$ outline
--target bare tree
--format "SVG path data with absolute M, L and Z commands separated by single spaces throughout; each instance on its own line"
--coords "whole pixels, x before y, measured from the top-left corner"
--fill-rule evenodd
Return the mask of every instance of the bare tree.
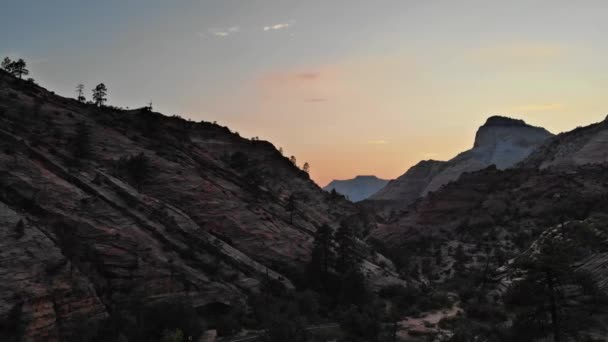
M 84 84 L 78 84 L 76 88 L 77 96 L 77 100 L 80 102 L 85 102 L 86 100 L 85 96 L 84 95 Z

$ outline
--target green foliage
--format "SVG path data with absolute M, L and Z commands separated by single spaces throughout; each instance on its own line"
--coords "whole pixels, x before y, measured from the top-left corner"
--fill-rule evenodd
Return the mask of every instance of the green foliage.
M 328 225 L 324 225 L 316 231 L 311 255 L 311 259 L 308 266 L 308 278 L 312 287 L 316 289 L 328 289 L 330 277 L 330 272 L 335 262 L 335 257 L 333 235 L 332 229 Z
M 555 341 L 563 340 L 566 336 L 577 337 L 578 333 L 592 324 L 592 319 L 579 319 L 586 316 L 590 317 L 600 307 L 606 305 L 606 295 L 599 290 L 592 277 L 575 269 L 571 265 L 578 253 L 573 239 L 566 239 L 562 236 L 552 237 L 543 240 L 538 253 L 531 256 L 518 265 L 525 271 L 525 277 L 513 285 L 504 296 L 505 305 L 517 315 L 513 324 L 512 333 L 520 339 L 526 339 L 552 336 Z M 588 240 L 584 237 L 582 241 Z
M 361 307 L 352 306 L 343 313 L 340 318 L 340 325 L 346 335 L 343 341 L 355 342 L 360 341 L 370 342 L 377 341 L 381 330 L 381 320 L 382 316 L 380 310 L 376 307 L 372 305 Z
M 183 342 L 184 340 L 184 336 L 183 332 L 179 329 L 175 329 L 174 331 L 168 330 L 164 330 L 162 336 L 161 342 Z
M 356 250 L 356 241 L 354 231 L 346 224 L 341 224 L 335 235 L 335 240 L 337 245 L 336 250 L 337 254 L 336 261 L 336 271 L 340 274 L 345 274 L 359 269 L 360 258 Z

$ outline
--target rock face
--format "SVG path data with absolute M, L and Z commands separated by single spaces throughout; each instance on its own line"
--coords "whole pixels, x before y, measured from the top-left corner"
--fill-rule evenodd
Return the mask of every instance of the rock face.
M 398 200 L 408 204 L 414 202 L 426 189 L 433 179 L 447 167 L 447 162 L 431 160 L 422 161 L 412 167 L 404 174 L 398 178 L 389 182 L 386 186 L 370 197 L 371 200 Z
M 589 126 L 578 128 L 569 132 L 562 133 L 549 140 L 541 146 L 533 153 L 521 163 L 520 167 L 533 168 L 547 168 L 574 169 L 578 166 L 588 164 L 604 163 L 608 162 L 608 117 L 606 120 Z
M 523 121 L 504 117 L 494 116 L 489 118 L 477 131 L 473 148 L 461 153 L 454 158 L 446 162 L 436 161 L 423 161 L 411 168 L 403 175 L 391 182 L 384 188 L 369 198 L 372 200 L 399 201 L 401 205 L 408 205 L 418 198 L 438 189 L 444 185 L 459 178 L 461 174 L 482 169 L 490 165 L 494 165 L 499 169 L 505 169 L 511 167 L 520 161 L 529 156 L 532 151 L 553 135 L 542 128 L 530 126 Z
M 409 263 L 409 268 L 427 264 L 424 277 L 438 281 L 449 278 L 468 269 L 484 267 L 480 260 L 490 260 L 491 266 L 497 268 L 508 261 L 507 256 L 511 258 L 521 254 L 549 227 L 554 227 L 568 221 L 583 220 L 608 212 L 608 166 L 602 153 L 586 153 L 592 151 L 608 150 L 608 141 L 603 143 L 601 137 L 606 129 L 605 121 L 559 135 L 549 140 L 523 162 L 513 167 L 501 170 L 492 165 L 477 171 L 464 173 L 456 180 L 421 198 L 406 208 L 391 215 L 371 233 L 369 239 L 379 241 L 393 258 L 402 257 Z M 605 251 L 588 259 L 589 268 L 599 269 L 606 259 Z M 551 164 L 554 155 L 572 161 L 586 159 L 585 163 L 568 162 Z M 599 278 L 604 287 L 608 274 L 602 271 Z M 571 149 L 573 156 L 567 156 L 565 151 L 572 146 L 577 147 Z M 432 260 L 439 260 L 434 265 Z
M 345 180 L 334 180 L 322 189 L 326 191 L 330 191 L 334 190 L 353 202 L 358 202 L 367 198 L 385 186 L 390 181 L 378 178 L 375 176 L 358 176 L 353 179 Z
M 126 111 L 113 108 L 100 108 L 57 96 L 31 83 L 19 80 L 0 70 L 0 313 L 0 325 L 13 327 L 15 331 L 0 331 L 0 340 L 7 340 L 3 334 L 19 334 L 27 341 L 56 341 L 65 339 L 88 318 L 100 320 L 138 301 L 151 303 L 185 297 L 199 310 L 209 305 L 244 306 L 250 293 L 258 288 L 261 280 L 271 278 L 291 288 L 290 275 L 299 273 L 309 259 L 313 233 L 324 223 L 334 227 L 349 219 L 355 231 L 367 231 L 361 220 L 350 219 L 361 214 L 351 202 L 329 196 L 267 142 L 247 140 L 214 123 L 196 123 L 143 110 Z M 371 281 L 395 279 L 390 262 L 384 261 L 382 269 L 367 260 L 366 274 Z

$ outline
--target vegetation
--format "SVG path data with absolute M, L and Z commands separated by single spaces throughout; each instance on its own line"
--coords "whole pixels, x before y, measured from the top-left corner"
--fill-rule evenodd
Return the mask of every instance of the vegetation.
M 93 93 L 92 97 L 95 104 L 99 107 L 103 106 L 104 104 L 107 100 L 106 95 L 107 97 L 107 88 L 104 83 L 100 83 L 93 89 Z
M 86 102 L 86 99 L 84 95 L 84 84 L 78 84 L 76 88 L 77 96 L 77 101 L 82 102 L 82 103 Z
M 3 69 L 12 75 L 21 79 L 25 76 L 29 75 L 29 71 L 27 68 L 27 63 L 23 59 L 19 59 L 16 61 L 12 61 L 9 57 L 5 57 L 1 64 L 2 69 Z

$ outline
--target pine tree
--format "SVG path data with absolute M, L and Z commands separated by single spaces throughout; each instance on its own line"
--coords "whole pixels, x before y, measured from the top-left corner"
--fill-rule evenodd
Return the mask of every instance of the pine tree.
M 353 230 L 346 224 L 342 223 L 335 235 L 335 239 L 337 244 L 336 270 L 341 274 L 345 274 L 351 271 L 359 271 L 359 258 L 356 252 L 356 241 Z
M 1 64 L 1 68 L 8 72 L 12 74 L 12 65 L 13 61 L 8 57 L 5 57 L 2 62 Z
M 29 75 L 29 71 L 26 67 L 26 62 L 22 59 L 17 60 L 19 61 L 13 62 L 11 63 L 10 67 L 14 76 L 18 76 L 21 80 L 24 75 Z
M 309 173 L 310 167 L 309 163 L 307 162 L 305 162 L 302 169 L 304 172 Z
M 323 286 L 327 291 L 330 271 L 335 262 L 335 257 L 333 235 L 332 229 L 328 225 L 324 225 L 316 231 L 308 271 L 309 271 L 309 278 L 313 284 L 312 285 L 316 287 Z
M 290 223 L 293 224 L 293 220 L 294 214 L 297 208 L 296 207 L 296 199 L 295 194 L 291 194 L 288 199 L 287 202 L 285 209 L 289 212 L 290 212 Z
M 95 104 L 100 107 L 104 105 L 104 104 L 107 100 L 106 96 L 107 94 L 107 90 L 106 86 L 102 83 L 99 83 L 93 90 L 93 99 Z

